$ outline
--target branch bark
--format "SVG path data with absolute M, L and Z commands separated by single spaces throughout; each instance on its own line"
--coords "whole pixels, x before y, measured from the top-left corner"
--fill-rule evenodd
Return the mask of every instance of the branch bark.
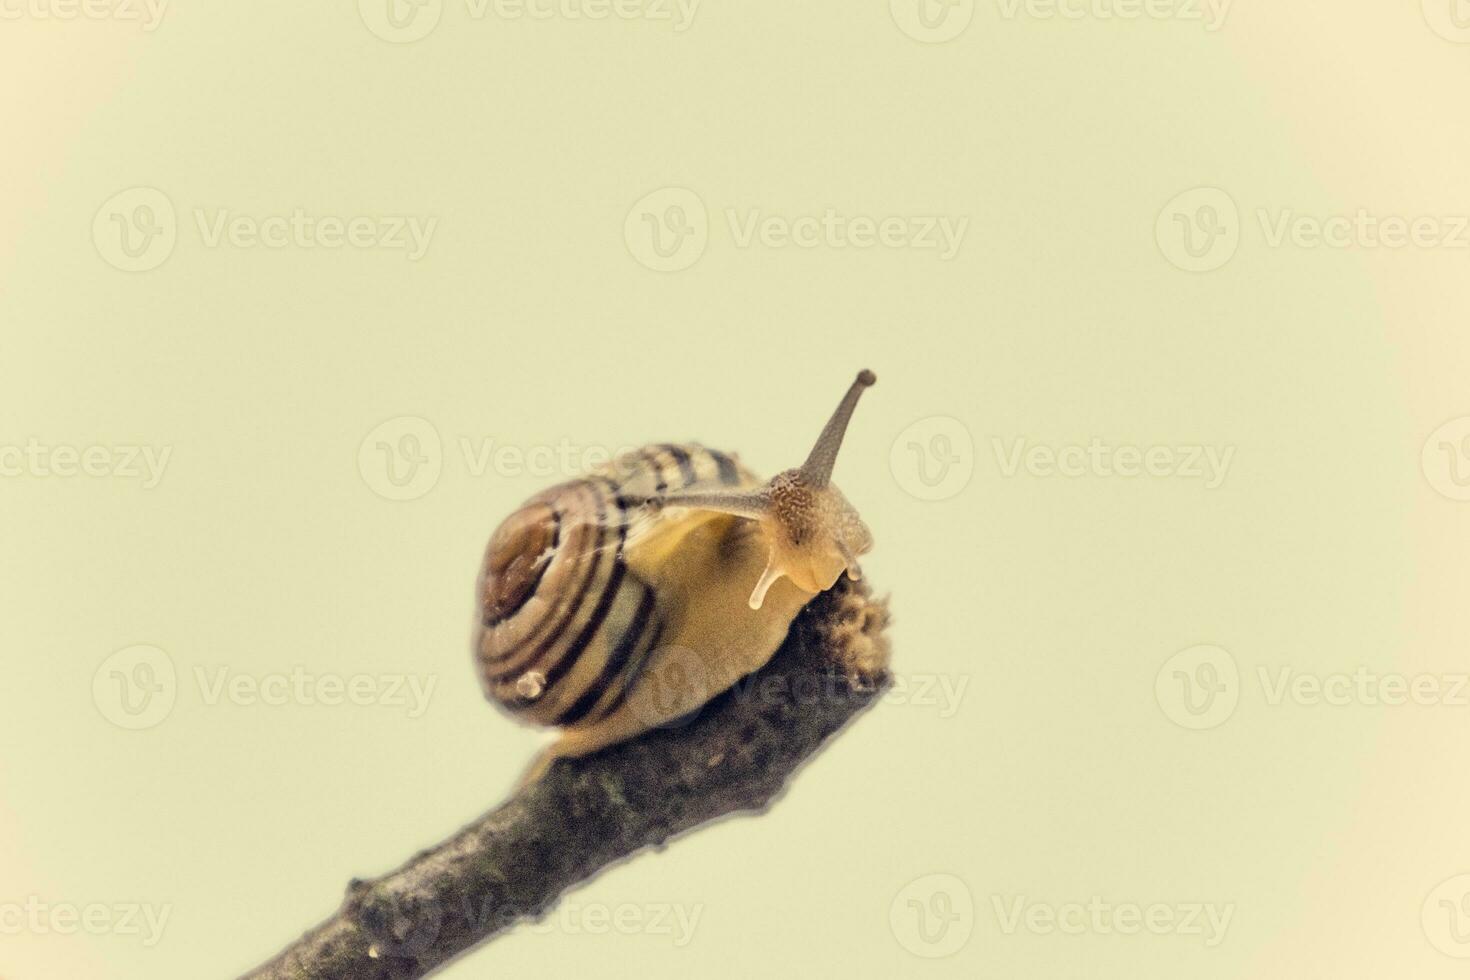
M 380 879 L 351 882 L 341 909 L 242 980 L 406 980 L 421 976 L 524 919 L 536 919 L 552 909 L 563 892 L 614 863 L 717 818 L 733 813 L 766 811 L 798 769 L 832 735 L 872 704 L 889 685 L 886 603 L 872 599 L 865 585 L 844 580 L 809 604 L 770 663 L 706 705 L 696 715 L 582 759 L 559 761 L 538 781 L 522 788 L 503 804 Z

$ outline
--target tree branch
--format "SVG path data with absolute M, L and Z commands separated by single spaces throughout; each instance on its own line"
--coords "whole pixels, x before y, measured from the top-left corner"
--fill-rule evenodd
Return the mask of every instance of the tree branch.
M 521 920 L 545 915 L 564 891 L 618 861 L 729 813 L 765 811 L 800 766 L 830 737 L 876 700 L 889 683 L 886 603 L 872 599 L 865 585 L 844 580 L 809 604 L 770 663 L 706 705 L 695 715 L 582 759 L 559 761 L 540 779 L 443 842 L 416 855 L 399 869 L 372 881 L 353 881 L 339 911 L 242 980 L 405 980 L 420 977 Z

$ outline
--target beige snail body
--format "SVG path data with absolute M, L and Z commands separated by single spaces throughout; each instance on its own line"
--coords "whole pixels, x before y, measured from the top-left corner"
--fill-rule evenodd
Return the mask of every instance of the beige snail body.
M 732 455 L 694 445 L 654 445 L 629 453 L 586 475 L 535 495 L 500 525 L 488 544 L 477 589 L 480 602 L 474 652 L 486 695 L 522 720 L 561 728 L 560 736 L 528 777 L 534 777 L 558 756 L 581 756 L 685 716 L 771 659 L 800 609 L 844 573 L 858 578 L 857 558 L 873 545 L 867 528 L 830 479 L 839 446 L 860 393 L 877 379 L 866 370 L 855 379 L 803 465 L 762 483 Z

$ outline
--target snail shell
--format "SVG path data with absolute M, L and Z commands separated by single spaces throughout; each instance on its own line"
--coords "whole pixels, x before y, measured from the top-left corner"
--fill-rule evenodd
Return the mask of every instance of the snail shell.
M 556 755 L 581 755 L 688 714 L 771 658 L 801 608 L 845 571 L 857 578 L 857 557 L 871 548 L 871 535 L 829 477 L 847 424 L 861 391 L 876 380 L 863 371 L 846 394 L 804 465 L 763 483 L 732 455 L 693 444 L 657 444 L 621 456 L 601 468 L 535 495 L 504 521 L 488 541 L 478 585 L 479 615 L 473 647 L 486 696 L 523 720 L 563 729 L 537 772 Z
M 637 450 L 580 479 L 561 484 L 534 496 L 499 527 L 487 547 L 479 587 L 483 613 L 477 645 L 481 677 L 487 696 L 519 716 L 541 724 L 567 726 L 596 723 L 618 710 L 650 661 L 675 611 L 659 602 L 658 583 L 667 576 L 643 574 L 630 567 L 629 536 L 641 519 L 642 501 L 655 494 L 704 487 L 746 488 L 759 482 L 731 456 L 694 445 L 665 445 Z

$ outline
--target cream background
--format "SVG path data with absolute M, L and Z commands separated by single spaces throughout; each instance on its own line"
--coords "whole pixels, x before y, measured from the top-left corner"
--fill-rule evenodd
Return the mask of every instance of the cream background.
M 1439 882 L 1470 870 L 1464 747 L 1470 707 L 1268 706 L 1255 670 L 1463 673 L 1470 507 L 1436 494 L 1419 465 L 1425 438 L 1469 409 L 1464 250 L 1268 248 L 1254 209 L 1413 216 L 1470 214 L 1463 101 L 1470 50 L 1437 36 L 1416 4 L 1238 4 L 1218 33 L 1193 22 L 1005 18 L 998 0 L 944 45 L 911 40 L 881 2 L 705 3 L 686 33 L 661 22 L 472 19 L 453 2 L 429 37 L 401 46 L 374 37 L 350 3 L 178 4 L 153 33 L 110 21 L 0 20 L 0 444 L 171 445 L 174 456 L 156 490 L 126 479 L 0 478 L 0 587 L 7 682 L 0 689 L 0 901 L 171 905 L 161 943 L 120 935 L 0 934 L 0 977 L 233 977 L 333 910 L 349 877 L 382 872 L 495 803 L 539 742 L 482 703 L 467 660 L 471 589 L 481 546 L 498 519 L 548 478 L 467 472 L 456 440 L 597 447 L 698 437 L 768 473 L 798 461 L 856 367 L 881 376 L 859 410 L 836 475 L 877 534 L 868 575 L 894 597 L 896 670 L 968 686 L 953 718 L 923 704 L 886 703 L 836 741 L 767 817 L 731 821 L 610 871 L 568 898 L 577 904 L 703 906 L 693 939 L 524 929 L 464 958 L 443 976 L 602 975 L 615 966 L 650 976 L 1460 977 L 1420 930 L 1420 907 Z M 429 253 L 205 248 L 192 208 L 271 214 L 300 207 L 321 215 L 436 215 Z M 721 212 L 728 207 L 781 214 L 968 215 L 961 253 L 736 248 Z M 1235 446 L 1227 482 L 1210 492 L 1191 479 L 1004 477 L 991 439 L 1082 444 L 1095 435 L 1115 443 Z M 317 673 L 413 673 L 437 679 L 430 708 L 205 705 L 193 667 L 262 675 L 298 665 Z M 1233 903 L 1226 941 L 1207 949 L 1199 936 L 1005 934 L 991 900 Z M 103 201 L 134 185 L 161 188 L 179 210 L 179 245 L 159 269 L 124 274 L 103 261 L 89 231 Z M 1155 673 L 1177 651 L 1208 642 L 1234 654 L 1244 689 L 1234 717 L 1206 733 L 1173 726 L 1154 698 Z M 1241 208 L 1240 251 L 1218 271 L 1186 274 L 1167 262 L 1153 231 L 1165 202 L 1197 185 L 1223 188 Z M 630 256 L 622 227 L 636 200 L 665 186 L 693 189 L 710 209 L 709 249 L 689 270 L 656 274 Z M 167 650 L 182 682 L 169 718 L 142 732 L 112 726 L 92 700 L 92 676 L 110 653 L 140 643 Z M 386 501 L 358 473 L 359 444 L 377 424 L 402 415 L 426 418 L 445 441 L 440 481 L 418 500 Z M 936 872 L 961 878 L 974 898 L 973 935 L 950 958 L 916 958 L 889 929 L 890 907 L 908 882 Z M 973 441 L 973 478 L 957 497 L 923 502 L 889 450 L 908 427 L 937 415 L 958 419 Z

